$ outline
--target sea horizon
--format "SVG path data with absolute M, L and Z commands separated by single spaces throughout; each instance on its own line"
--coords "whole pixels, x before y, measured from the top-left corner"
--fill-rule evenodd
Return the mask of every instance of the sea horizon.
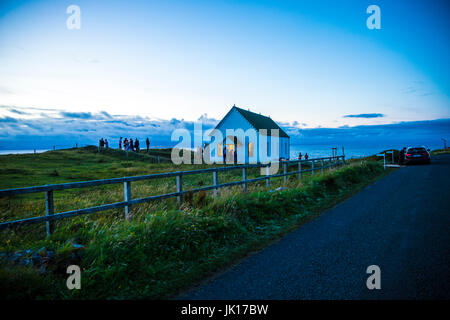
M 292 159 L 297 159 L 300 152 L 301 152 L 303 157 L 307 153 L 310 158 L 316 158 L 332 156 L 332 148 L 337 148 L 337 155 L 344 155 L 348 158 L 358 158 L 370 156 L 386 150 L 395 149 L 399 150 L 404 146 L 400 145 L 395 145 L 391 146 L 385 145 L 377 145 L 368 147 L 346 146 L 339 145 L 339 144 L 327 146 L 321 145 L 295 144 L 291 144 L 290 157 Z M 0 155 L 24 154 L 41 153 L 53 150 L 53 148 L 39 148 L 35 149 L 25 148 L 23 149 L 0 149 Z M 431 145 L 426 145 L 424 146 L 433 150 L 443 148 L 443 145 L 433 144 Z M 172 148 L 175 146 L 163 145 L 157 146 L 150 147 L 150 149 L 157 149 Z M 56 147 L 56 150 L 64 150 L 73 148 L 75 147 Z M 79 147 L 85 147 L 93 144 L 87 144 L 85 145 L 80 145 Z M 142 153 L 146 149 L 141 149 Z M 422 144 L 418 144 L 418 146 L 422 146 Z M 403 145 L 407 147 L 411 145 Z M 118 148 L 110 148 L 114 150 Z

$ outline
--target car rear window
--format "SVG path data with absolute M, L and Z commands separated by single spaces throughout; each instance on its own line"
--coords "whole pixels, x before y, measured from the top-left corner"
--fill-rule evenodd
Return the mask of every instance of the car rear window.
M 426 149 L 424 148 L 410 148 L 409 150 L 408 148 L 408 153 L 421 153 L 426 152 Z

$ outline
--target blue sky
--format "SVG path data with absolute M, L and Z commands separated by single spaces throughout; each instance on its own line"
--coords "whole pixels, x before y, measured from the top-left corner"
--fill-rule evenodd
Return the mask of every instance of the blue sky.
M 104 112 L 119 120 L 141 117 L 144 124 L 169 123 L 173 119 L 187 123 L 201 119 L 211 122 L 224 116 L 232 104 L 268 115 L 289 128 L 302 129 L 389 125 L 406 121 L 418 121 L 450 118 L 449 1 L 425 1 L 323 1 L 80 1 L 0 1 L 0 106 L 0 143 L 21 133 L 33 132 L 29 121 L 71 121 L 70 113 L 95 115 Z M 71 3 L 81 7 L 81 30 L 66 29 L 66 9 Z M 381 8 L 381 30 L 369 30 L 366 26 L 366 8 L 373 3 Z M 57 129 L 43 126 L 38 133 L 50 135 Z M 76 129 L 64 133 L 77 135 Z M 93 137 L 100 133 L 91 128 Z

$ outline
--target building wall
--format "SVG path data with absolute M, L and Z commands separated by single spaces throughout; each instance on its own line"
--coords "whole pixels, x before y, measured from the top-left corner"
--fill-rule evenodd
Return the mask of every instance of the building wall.
M 250 136 L 245 136 L 245 141 L 238 141 L 238 150 L 237 148 L 238 163 L 251 163 L 264 162 L 274 160 L 271 150 L 272 144 L 270 136 L 268 137 L 262 137 L 257 132 L 256 137 Z M 224 139 L 226 138 L 225 144 L 234 144 L 232 137 L 226 136 L 226 129 L 231 129 L 235 130 L 242 129 L 244 133 L 247 129 L 254 129 L 245 118 L 236 110 L 232 110 L 221 124 L 216 129 L 222 133 Z M 289 138 L 281 137 L 280 136 L 278 149 L 279 155 L 276 160 L 280 157 L 287 159 L 290 151 Z M 218 149 L 220 148 L 219 144 L 222 144 L 223 149 L 223 143 L 213 141 L 211 142 L 210 159 L 214 162 L 223 162 L 223 155 L 219 155 Z M 257 149 L 261 147 L 266 147 L 261 158 Z M 249 145 L 253 143 L 253 157 L 249 152 Z M 269 148 L 269 152 L 267 156 L 267 147 Z M 232 156 L 230 156 L 229 160 L 233 160 Z M 264 143 L 264 146 L 259 144 Z
M 257 159 L 261 162 L 264 162 L 272 160 L 277 160 L 280 158 L 289 159 L 290 149 L 290 139 L 285 137 L 279 137 L 278 144 L 278 157 L 277 157 L 273 154 L 272 153 L 272 140 L 270 136 L 268 137 L 258 136 L 258 140 L 260 144 L 260 148 L 264 143 L 267 146 L 268 150 L 264 150 L 262 159 Z
M 242 129 L 244 132 L 249 129 L 253 128 L 243 116 L 236 110 L 232 110 L 231 113 L 226 116 L 224 120 L 217 129 L 222 133 L 223 139 L 227 138 L 225 144 L 233 144 L 233 142 L 230 138 L 226 136 L 226 129 L 234 129 L 232 130 Z M 250 141 L 254 145 L 256 145 L 257 141 L 258 140 L 250 139 L 247 137 L 245 142 L 241 141 L 242 144 L 241 148 L 238 148 L 238 162 L 246 163 L 251 162 L 257 162 L 257 154 L 258 153 L 254 152 L 252 157 L 248 157 L 248 145 Z M 224 143 L 211 141 L 213 142 L 211 144 L 216 146 L 215 150 L 211 150 L 211 160 L 215 162 L 223 162 L 223 156 L 218 155 L 218 149 L 217 144 L 222 144 L 222 148 Z M 255 146 L 254 149 L 256 151 Z
M 285 137 L 280 137 L 280 147 L 279 145 L 280 153 L 280 157 L 285 159 L 289 159 L 290 149 L 290 139 Z

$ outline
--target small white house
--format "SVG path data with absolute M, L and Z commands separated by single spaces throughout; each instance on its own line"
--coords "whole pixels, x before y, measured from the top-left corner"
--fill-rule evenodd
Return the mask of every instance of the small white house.
M 210 135 L 211 139 L 209 151 L 210 160 L 217 163 L 224 162 L 224 155 L 227 163 L 234 163 L 236 159 L 238 163 L 254 163 L 274 161 L 281 159 L 288 159 L 290 152 L 290 137 L 269 117 L 233 106 L 231 109 L 212 131 Z M 221 141 L 216 140 L 221 139 Z

